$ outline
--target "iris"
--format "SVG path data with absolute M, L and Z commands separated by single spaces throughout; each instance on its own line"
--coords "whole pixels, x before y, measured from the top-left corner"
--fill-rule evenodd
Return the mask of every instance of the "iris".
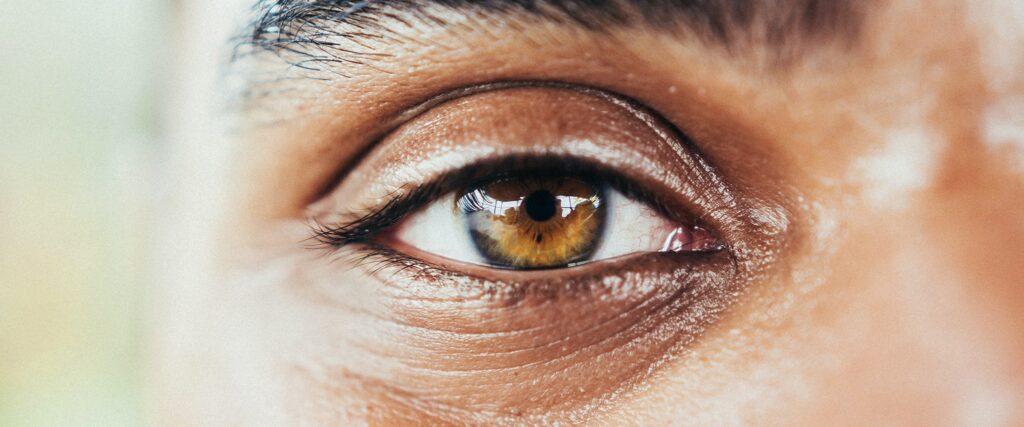
M 493 180 L 466 191 L 457 201 L 458 207 L 465 216 L 468 230 L 477 249 L 491 265 L 502 267 L 526 269 L 564 266 L 587 259 L 600 241 L 606 215 L 602 188 L 579 177 L 567 176 L 539 177 L 534 175 Z

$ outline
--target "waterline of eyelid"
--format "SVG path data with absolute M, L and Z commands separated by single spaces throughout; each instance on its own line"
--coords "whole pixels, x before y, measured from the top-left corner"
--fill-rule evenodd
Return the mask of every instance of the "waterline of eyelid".
M 701 228 L 687 224 L 680 224 L 666 218 L 645 203 L 631 198 L 614 189 L 606 189 L 605 194 L 608 217 L 597 234 L 596 248 L 584 258 L 551 268 L 566 268 L 639 253 L 662 252 L 695 252 L 713 250 L 720 244 L 713 234 Z M 413 214 L 395 231 L 394 240 L 425 253 L 463 263 L 481 265 L 497 268 L 502 266 L 492 264 L 471 236 L 474 228 L 467 220 L 466 212 L 452 199 L 459 196 L 454 193 L 450 196 L 444 196 L 428 204 L 422 211 Z

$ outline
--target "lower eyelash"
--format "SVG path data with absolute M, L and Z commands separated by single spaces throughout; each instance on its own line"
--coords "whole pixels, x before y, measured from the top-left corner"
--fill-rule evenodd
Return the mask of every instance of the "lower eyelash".
M 332 258 L 354 269 L 360 269 L 369 275 L 382 280 L 391 279 L 400 274 L 416 278 L 421 276 L 434 277 L 444 274 L 445 270 L 376 243 L 357 243 L 332 253 Z M 382 277 L 382 273 L 388 270 L 388 277 Z
M 529 298 L 541 298 L 545 300 L 555 300 L 566 297 L 577 298 L 597 297 L 596 293 L 613 293 L 623 291 L 615 289 L 616 277 L 640 259 L 659 260 L 672 259 L 684 263 L 683 268 L 693 273 L 700 271 L 716 271 L 731 275 L 737 268 L 729 251 L 680 253 L 646 253 L 620 259 L 621 266 L 595 267 L 599 262 L 578 268 L 595 268 L 583 274 L 571 275 L 542 275 L 538 279 L 516 280 L 495 280 L 456 272 L 373 242 L 350 245 L 334 254 L 348 266 L 360 269 L 366 274 L 378 280 L 387 288 L 413 298 L 445 299 L 462 300 L 483 298 L 504 307 L 511 307 Z M 409 282 L 416 283 L 415 290 L 409 289 Z M 422 292 L 431 296 L 413 295 L 417 292 Z

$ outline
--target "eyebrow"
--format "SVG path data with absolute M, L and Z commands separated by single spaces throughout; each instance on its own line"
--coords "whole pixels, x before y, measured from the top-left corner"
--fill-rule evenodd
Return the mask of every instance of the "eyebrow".
M 866 1 L 853 0 L 480 0 L 259 0 L 254 8 L 255 17 L 235 46 L 233 59 L 263 52 L 271 52 L 288 57 L 293 66 L 317 70 L 324 63 L 363 65 L 376 55 L 389 56 L 374 48 L 382 41 L 428 43 L 407 35 L 397 36 L 396 29 L 413 27 L 413 19 L 430 26 L 444 27 L 450 24 L 453 16 L 494 18 L 515 21 L 532 18 L 575 27 L 594 32 L 606 32 L 617 28 L 642 26 L 653 30 L 691 35 L 704 45 L 734 52 L 752 48 L 762 49 L 784 63 L 813 47 L 835 43 L 845 47 L 854 44 L 860 36 Z

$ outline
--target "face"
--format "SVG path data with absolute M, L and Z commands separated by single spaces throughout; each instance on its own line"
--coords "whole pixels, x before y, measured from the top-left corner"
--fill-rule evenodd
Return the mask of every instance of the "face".
M 823 424 L 1012 425 L 1024 423 L 1024 287 L 1024 74 L 1024 9 L 1017 2 L 827 2 L 789 0 L 770 7 L 644 1 L 620 3 L 551 1 L 528 7 L 519 2 L 296 2 L 184 2 L 173 126 L 172 188 L 159 256 L 152 353 L 155 414 L 166 424 L 375 424 L 819 425 Z

